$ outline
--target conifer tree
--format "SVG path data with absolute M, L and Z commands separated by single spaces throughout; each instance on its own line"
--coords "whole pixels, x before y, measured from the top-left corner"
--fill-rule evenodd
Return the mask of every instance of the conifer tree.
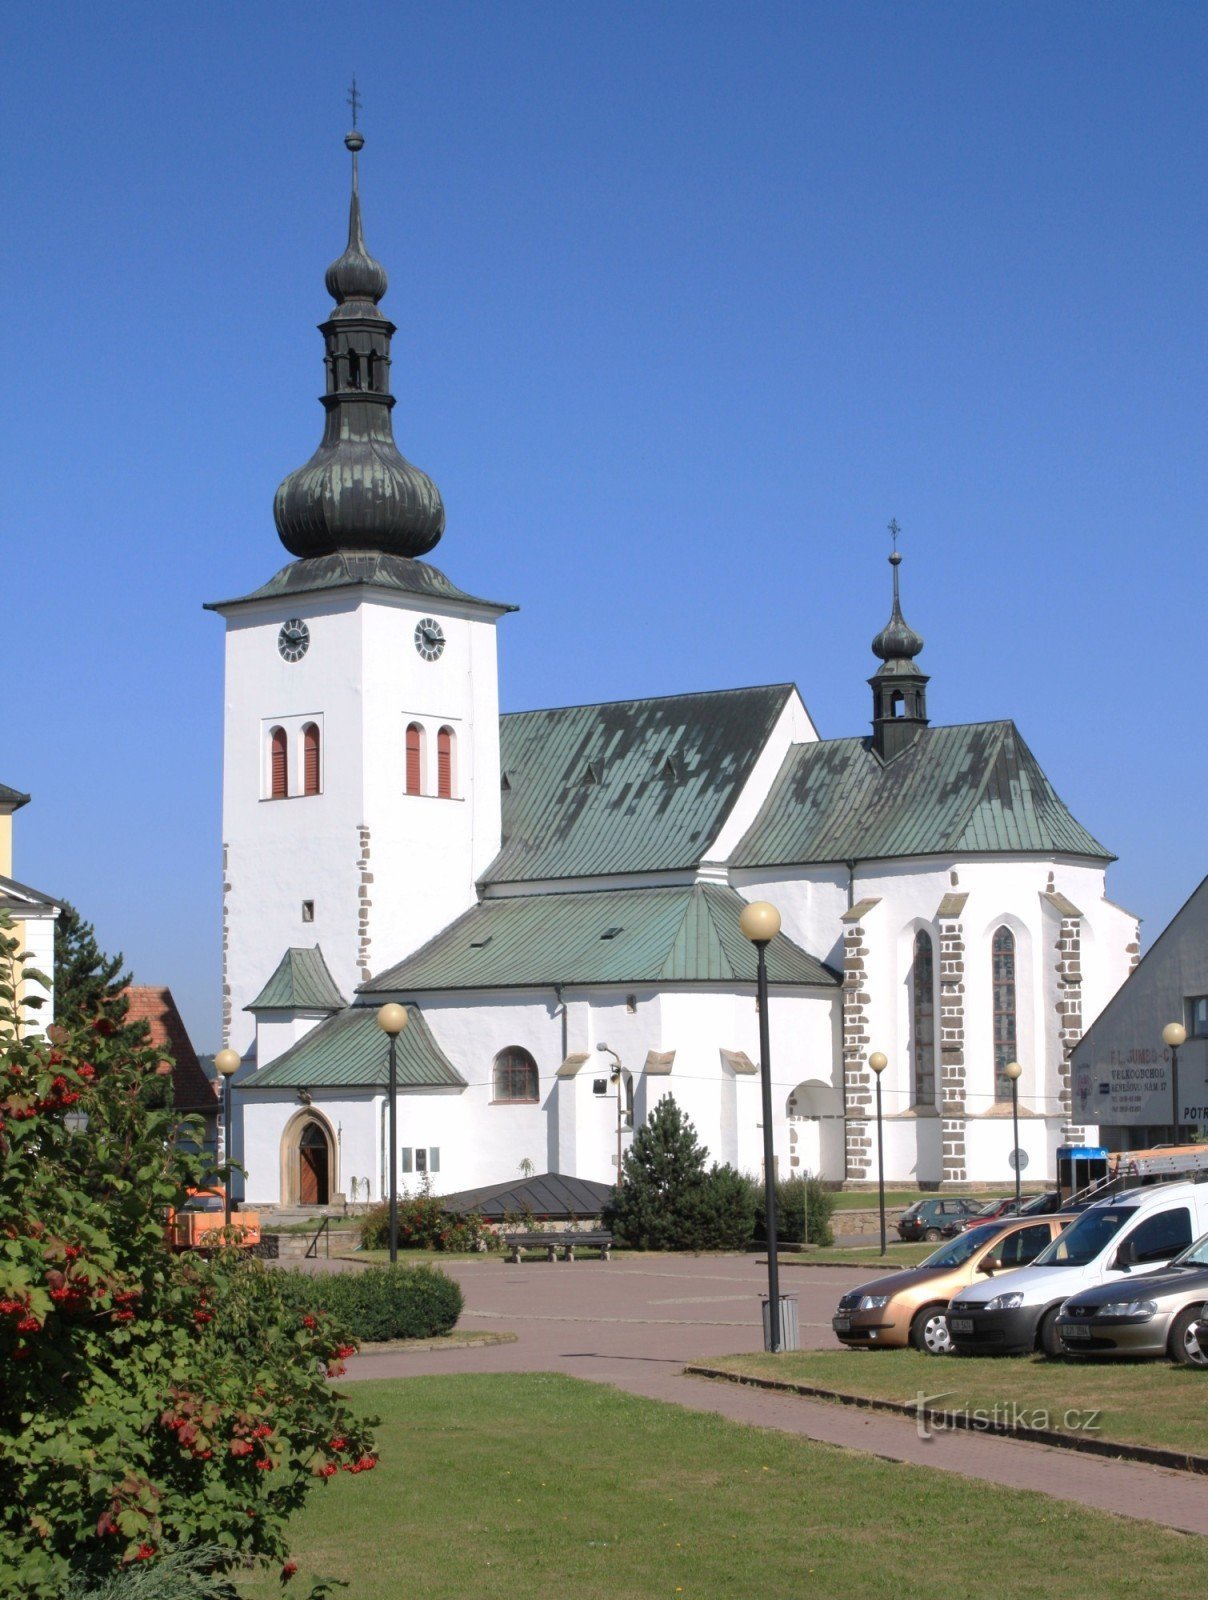
M 741 1247 L 750 1236 L 754 1218 L 754 1198 L 749 1184 L 731 1166 L 706 1166 L 708 1153 L 678 1103 L 669 1095 L 660 1100 L 635 1135 L 631 1148 L 623 1155 L 623 1184 L 604 1210 L 604 1222 L 625 1244 L 642 1249 L 688 1250 Z
M 74 906 L 65 903 L 55 926 L 54 945 L 55 1008 L 57 1019 L 70 1028 L 88 1024 L 102 1015 L 119 1024 L 123 1023 L 128 1007 L 122 993 L 130 982 L 131 974 L 124 970 L 124 955 L 120 952 L 112 958 L 99 948 L 93 925 L 85 920 Z

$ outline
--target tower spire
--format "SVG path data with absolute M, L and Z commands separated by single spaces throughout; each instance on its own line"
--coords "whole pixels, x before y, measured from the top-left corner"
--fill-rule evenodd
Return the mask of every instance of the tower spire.
M 900 603 L 899 571 L 903 558 L 896 545 L 901 529 L 894 518 L 887 526 L 894 545 L 888 558 L 893 574 L 893 592 L 891 616 L 887 624 L 872 640 L 872 651 L 883 663 L 869 682 L 874 696 L 874 747 L 884 760 L 890 759 L 913 742 L 920 729 L 927 725 L 926 692 L 928 677 L 920 672 L 913 659 L 923 650 L 924 640 L 905 622 Z
M 352 157 L 348 243 L 342 255 L 328 267 L 324 282 L 336 305 L 321 329 L 325 342 L 326 392 L 321 399 L 327 413 L 323 439 L 311 459 L 281 482 L 275 497 L 274 514 L 281 541 L 293 555 L 308 559 L 341 551 L 374 551 L 414 559 L 434 547 L 444 531 L 444 507 L 433 480 L 400 455 L 392 435 L 391 412 L 395 402 L 389 388 L 391 338 L 396 329 L 377 307 L 389 287 L 385 268 L 366 250 L 359 192 L 358 156 L 366 141 L 356 125 L 361 102 L 354 77 L 348 100 L 353 112 L 353 127 L 343 140 Z

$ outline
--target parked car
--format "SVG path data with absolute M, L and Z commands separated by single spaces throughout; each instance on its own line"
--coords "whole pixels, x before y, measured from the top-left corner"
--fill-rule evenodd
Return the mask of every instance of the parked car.
M 1048 1191 L 1024 1201 L 1020 1209 L 1020 1215 L 1030 1215 L 1047 1214 L 1061 1210 L 1061 1194 L 1059 1190 Z
M 1191 1335 L 1195 1340 L 1200 1353 L 1206 1359 L 1201 1365 L 1208 1365 L 1208 1302 L 1201 1308 L 1200 1319 L 1192 1325 Z
M 1091 1205 L 1030 1265 L 1014 1276 L 1008 1290 L 991 1283 L 973 1283 L 949 1304 L 948 1328 L 957 1351 L 981 1354 L 1023 1353 L 1038 1348 L 1053 1358 L 1064 1352 L 1056 1324 L 1061 1304 L 1101 1283 L 1127 1288 L 1138 1265 L 1156 1271 L 1208 1230 L 1208 1185 L 1179 1182 L 1130 1190 Z
M 938 1241 L 941 1236 L 941 1228 L 947 1221 L 972 1216 L 981 1202 L 963 1197 L 945 1197 L 918 1200 L 909 1206 L 898 1221 L 897 1230 L 901 1239 L 908 1241 L 916 1241 L 921 1239 Z
M 1016 1203 L 1013 1197 L 1006 1197 L 988 1201 L 969 1216 L 956 1218 L 944 1223 L 941 1229 L 941 1236 L 947 1238 L 955 1237 L 961 1232 L 981 1225 L 988 1221 L 1015 1215 Z
M 1089 1289 L 1066 1300 L 1057 1318 L 1057 1331 L 1069 1353 L 1138 1356 L 1167 1356 L 1179 1365 L 1208 1365 L 1208 1353 L 1202 1352 L 1192 1330 L 1200 1318 L 1208 1288 L 1208 1235 L 1203 1236 L 1160 1271 L 1133 1276 L 1124 1284 L 1114 1282 Z
M 831 1325 L 840 1342 L 850 1347 L 902 1347 L 908 1344 L 929 1354 L 946 1354 L 951 1347 L 944 1316 L 950 1297 L 982 1275 L 1000 1274 L 1027 1265 L 1052 1241 L 1068 1219 L 1055 1218 L 994 1220 L 968 1231 L 934 1252 L 920 1266 L 885 1275 L 844 1294 Z

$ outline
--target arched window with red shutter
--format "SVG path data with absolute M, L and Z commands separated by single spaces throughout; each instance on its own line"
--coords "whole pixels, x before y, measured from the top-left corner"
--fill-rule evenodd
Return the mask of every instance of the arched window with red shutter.
M 412 723 L 407 727 L 406 736 L 405 790 L 407 794 L 418 795 L 422 793 L 424 732 L 420 724 Z
M 320 763 L 321 752 L 320 731 L 316 724 L 310 723 L 303 727 L 303 793 L 307 796 L 318 795 L 320 791 L 321 768 Z
M 271 729 L 270 740 L 270 797 L 276 799 L 288 797 L 288 740 L 285 730 L 279 726 Z
M 450 728 L 442 726 L 437 735 L 437 797 L 446 798 L 453 798 L 455 783 L 455 736 Z

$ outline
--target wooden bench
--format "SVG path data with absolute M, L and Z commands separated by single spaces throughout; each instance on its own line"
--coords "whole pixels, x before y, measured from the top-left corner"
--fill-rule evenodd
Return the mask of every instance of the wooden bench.
M 505 1248 L 508 1252 L 507 1261 L 519 1265 L 524 1249 L 544 1249 L 550 1262 L 557 1262 L 559 1249 L 563 1251 L 563 1259 L 574 1262 L 576 1249 L 589 1248 L 598 1249 L 602 1260 L 609 1261 L 613 1238 L 610 1232 L 598 1230 L 561 1233 L 538 1232 L 509 1234 L 504 1236 Z

